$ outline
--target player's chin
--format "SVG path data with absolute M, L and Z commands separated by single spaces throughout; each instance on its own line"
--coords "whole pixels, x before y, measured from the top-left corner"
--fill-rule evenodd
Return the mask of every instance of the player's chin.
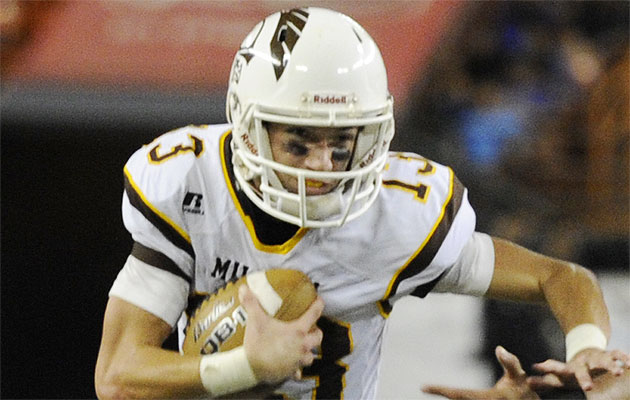
M 329 193 L 333 190 L 335 186 L 329 186 L 331 187 L 311 188 L 307 188 L 306 190 L 306 194 L 307 196 L 311 196 L 324 195 Z

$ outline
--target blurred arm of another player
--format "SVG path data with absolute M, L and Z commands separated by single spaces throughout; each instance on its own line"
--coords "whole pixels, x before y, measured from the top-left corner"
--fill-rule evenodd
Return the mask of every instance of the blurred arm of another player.
M 618 350 L 614 351 L 620 371 L 611 372 L 603 369 L 596 371 L 593 375 L 593 384 L 591 389 L 585 392 L 587 400 L 630 400 L 630 364 L 621 360 L 630 358 L 630 356 Z M 578 383 L 573 373 L 566 363 L 552 359 L 541 363 L 534 364 L 534 370 L 543 374 L 539 376 L 531 376 L 527 378 L 528 384 L 531 389 L 539 393 L 547 391 L 551 389 L 579 389 Z
M 498 345 L 494 352 L 504 371 L 503 377 L 491 389 L 466 389 L 435 385 L 427 385 L 421 389 L 426 393 L 437 395 L 456 400 L 500 399 L 505 400 L 531 400 L 540 398 L 537 393 L 541 393 L 553 389 L 569 389 L 573 390 L 580 389 L 573 374 L 563 373 L 556 375 L 552 373 L 546 373 L 542 376 L 526 376 L 517 357 Z M 620 375 L 606 371 L 594 377 L 592 388 L 584 394 L 587 400 L 630 400 L 630 367 L 625 367 Z M 551 364 L 559 371 L 563 371 L 566 364 L 556 360 L 549 360 L 544 363 Z M 535 368 L 540 370 L 540 364 L 535 364 Z
M 490 389 L 462 389 L 444 386 L 434 385 L 427 385 L 421 389 L 426 393 L 438 395 L 451 399 L 462 400 L 494 399 L 515 400 L 528 400 L 541 399 L 528 385 L 526 373 L 522 368 L 520 362 L 516 356 L 510 353 L 501 346 L 497 346 L 495 350 L 495 355 L 502 366 L 504 371 L 503 377 Z

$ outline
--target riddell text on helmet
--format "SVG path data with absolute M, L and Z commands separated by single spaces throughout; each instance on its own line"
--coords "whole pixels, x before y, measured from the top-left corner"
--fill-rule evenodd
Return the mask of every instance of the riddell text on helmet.
M 319 104 L 346 104 L 347 102 L 347 96 L 337 96 L 329 95 L 325 96 L 315 95 L 313 97 L 313 102 Z

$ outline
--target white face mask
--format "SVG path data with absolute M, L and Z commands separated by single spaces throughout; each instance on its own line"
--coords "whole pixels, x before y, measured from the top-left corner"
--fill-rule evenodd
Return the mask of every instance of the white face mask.
M 281 220 L 304 227 L 338 226 L 363 214 L 374 201 L 380 188 L 380 175 L 386 161 L 389 144 L 394 134 L 393 101 L 387 90 L 387 80 L 385 68 L 377 46 L 361 26 L 345 15 L 329 10 L 312 7 L 273 14 L 256 26 L 243 43 L 233 63 L 226 107 L 228 118 L 233 124 L 233 160 L 235 176 L 243 192 L 262 210 Z M 263 125 L 263 121 L 299 126 L 340 127 L 364 126 L 358 135 L 349 169 L 342 171 L 316 171 L 286 166 L 273 160 L 267 132 Z M 340 182 L 335 189 L 326 194 L 307 196 L 307 184 L 309 180 L 332 181 Z M 297 183 L 297 190 L 289 191 L 280 183 L 277 173 L 293 176 Z

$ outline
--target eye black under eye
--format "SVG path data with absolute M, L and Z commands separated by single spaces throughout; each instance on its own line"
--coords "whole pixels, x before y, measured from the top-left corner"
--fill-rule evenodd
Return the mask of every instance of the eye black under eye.
M 350 150 L 344 149 L 334 149 L 332 153 L 332 160 L 337 162 L 346 161 L 350 158 L 351 154 Z
M 308 148 L 305 146 L 299 143 L 293 142 L 289 142 L 286 146 L 287 151 L 292 154 L 296 156 L 305 156 L 308 152 Z

